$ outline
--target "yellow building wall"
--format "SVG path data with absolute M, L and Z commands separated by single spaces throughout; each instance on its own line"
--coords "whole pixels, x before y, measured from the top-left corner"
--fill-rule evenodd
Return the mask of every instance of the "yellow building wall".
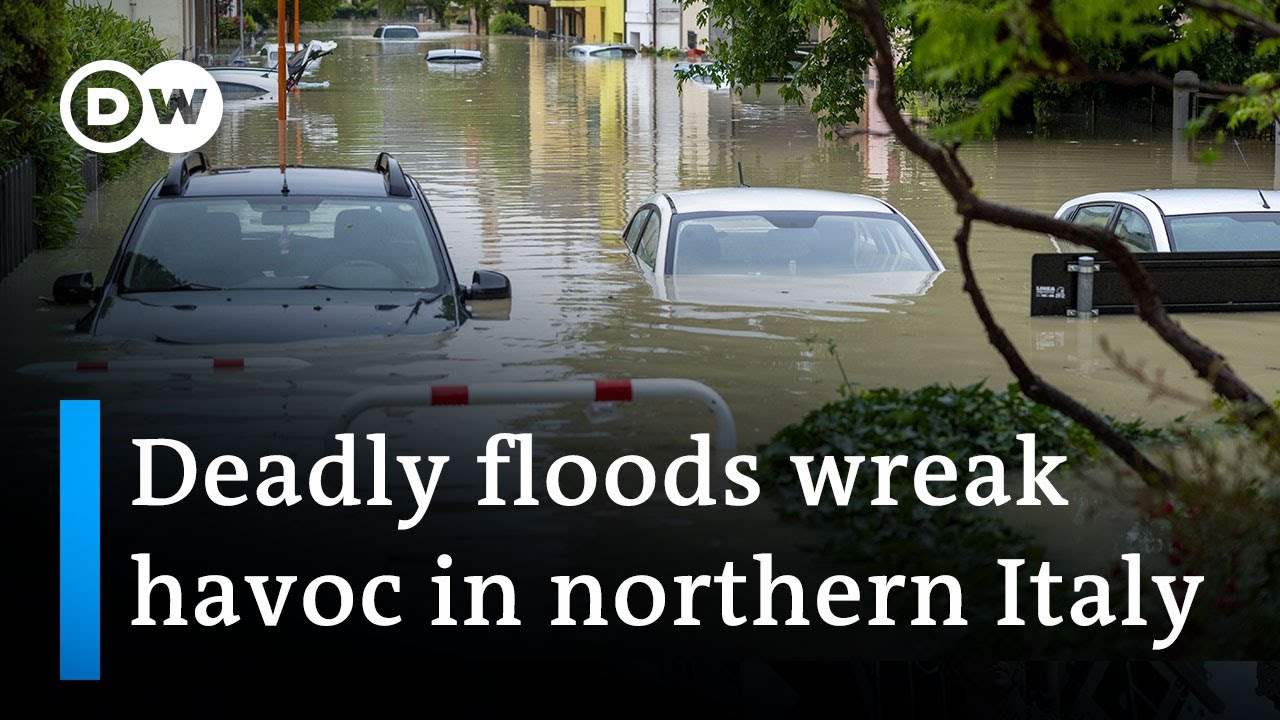
M 584 41 L 587 43 L 600 43 L 604 42 L 604 13 L 602 8 L 592 7 L 585 8 Z
M 546 8 L 539 6 L 531 6 L 529 8 L 529 26 L 535 30 L 546 32 L 551 32 L 549 14 Z
M 604 13 L 605 17 L 604 22 L 605 42 L 616 43 L 625 42 L 625 0 L 605 0 Z

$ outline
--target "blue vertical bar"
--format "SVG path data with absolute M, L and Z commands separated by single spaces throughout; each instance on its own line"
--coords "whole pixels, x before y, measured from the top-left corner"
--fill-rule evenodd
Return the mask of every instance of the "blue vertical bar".
M 96 400 L 62 400 L 60 407 L 60 679 L 65 680 L 100 680 L 100 403 Z

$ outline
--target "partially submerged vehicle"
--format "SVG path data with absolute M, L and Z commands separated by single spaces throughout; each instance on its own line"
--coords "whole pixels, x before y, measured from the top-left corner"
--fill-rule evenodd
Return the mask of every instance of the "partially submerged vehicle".
M 944 267 L 935 252 L 911 222 L 888 203 L 868 196 L 806 189 L 741 187 L 661 193 L 648 199 L 633 215 L 622 234 L 624 244 L 640 268 L 655 281 L 659 293 L 670 298 L 745 305 L 787 305 L 805 298 L 843 303 L 887 295 L 917 295 L 926 291 Z
M 1177 189 L 1095 193 L 1075 198 L 1064 203 L 1054 215 L 1059 219 L 1112 231 L 1134 252 L 1203 252 L 1280 250 L 1280 191 L 1265 191 L 1258 189 Z
M 567 52 L 568 57 L 581 58 L 629 58 L 638 56 L 638 51 L 630 45 L 618 43 L 612 44 L 583 44 L 570 47 Z
M 263 44 L 258 54 L 263 59 L 263 66 L 272 69 L 276 68 L 278 64 L 278 56 L 279 48 L 278 43 L 269 42 Z M 311 41 L 317 43 L 324 50 L 323 54 L 316 55 L 309 63 L 304 72 L 308 74 L 320 67 L 323 55 L 328 54 L 335 50 L 337 45 L 336 41 Z M 300 50 L 308 47 L 311 43 L 295 45 L 294 43 L 285 43 L 286 57 L 291 57 Z
M 62 276 L 55 282 L 54 300 L 61 303 L 92 302 L 93 306 L 76 328 L 93 336 L 136 339 L 175 344 L 278 342 L 362 336 L 435 334 L 459 327 L 469 316 L 468 302 L 511 298 L 510 282 L 500 273 L 476 270 L 470 287 L 458 282 L 439 225 L 421 188 L 388 153 L 379 155 L 372 169 L 290 168 L 283 175 L 277 167 L 211 168 L 202 152 L 179 159 L 147 193 L 128 228 L 103 283 L 96 287 L 88 271 Z
M 428 63 L 446 65 L 476 65 L 483 62 L 483 54 L 479 51 L 454 48 L 429 50 L 425 58 Z
M 385 40 L 418 40 L 420 37 L 420 31 L 416 26 L 401 24 L 399 25 L 380 25 L 373 33 L 374 38 Z
M 236 66 L 206 68 L 217 83 L 224 99 L 230 100 L 251 99 L 272 99 L 278 90 L 278 70 L 260 67 Z M 286 89 L 291 89 L 296 86 L 310 65 L 336 49 L 336 42 L 312 41 L 289 57 L 286 62 Z

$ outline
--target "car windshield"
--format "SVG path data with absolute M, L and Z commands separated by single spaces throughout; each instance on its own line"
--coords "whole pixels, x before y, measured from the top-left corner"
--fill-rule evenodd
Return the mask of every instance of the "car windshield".
M 1268 212 L 1223 213 L 1174 216 L 1168 216 L 1168 223 L 1174 250 L 1187 252 L 1228 251 L 1280 251 L 1280 212 Z
M 284 289 L 313 288 L 443 291 L 447 278 L 439 251 L 422 216 L 409 201 L 363 199 L 299 197 L 281 198 L 202 198 L 163 200 L 152 204 L 126 254 L 121 292 L 205 289 Z
M 418 32 L 415 28 L 401 27 L 390 27 L 383 30 L 381 37 L 385 39 L 414 39 L 420 37 Z
M 881 213 L 833 213 L 787 211 L 739 214 L 707 213 L 675 215 L 672 229 L 674 274 L 836 275 L 841 274 L 936 270 L 915 234 L 898 216 Z

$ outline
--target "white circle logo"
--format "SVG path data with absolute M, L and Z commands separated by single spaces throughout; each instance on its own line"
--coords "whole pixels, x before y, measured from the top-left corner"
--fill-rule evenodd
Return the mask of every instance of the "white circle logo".
M 214 78 L 202 67 L 186 61 L 172 60 L 155 65 L 140 75 L 128 65 L 111 59 L 93 62 L 77 70 L 63 87 L 60 104 L 61 117 L 68 134 L 85 149 L 99 153 L 113 153 L 128 149 L 141 139 L 156 149 L 170 153 L 184 153 L 198 149 L 212 137 L 220 125 L 223 108 L 221 92 Z M 114 72 L 128 78 L 137 88 L 141 97 L 141 117 L 138 125 L 125 137 L 109 143 L 90 139 L 76 124 L 72 113 L 72 98 L 79 85 L 89 76 L 98 72 Z M 87 121 L 90 126 L 114 126 L 125 120 L 129 112 L 129 99 L 116 88 L 90 86 L 88 90 L 88 106 Z M 175 110 L 167 121 L 161 121 L 154 105 L 152 90 L 159 91 L 164 107 Z M 110 111 L 104 111 L 104 100 L 109 102 Z M 188 110 L 191 115 L 191 123 L 183 116 Z

